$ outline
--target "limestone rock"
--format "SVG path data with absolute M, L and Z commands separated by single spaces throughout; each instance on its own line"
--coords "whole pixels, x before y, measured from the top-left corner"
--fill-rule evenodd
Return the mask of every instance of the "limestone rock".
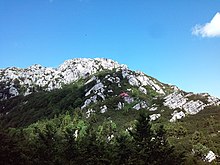
M 181 108 L 179 109 L 181 109 L 183 105 L 187 102 L 187 98 L 184 97 L 181 93 L 175 92 L 169 95 L 164 98 L 165 100 L 163 104 L 165 105 L 163 106 L 167 106 L 171 109 Z
M 88 109 L 86 113 L 87 116 L 85 117 L 88 118 L 92 115 L 91 114 L 95 112 L 93 109 Z
M 211 162 L 216 159 L 216 156 L 214 152 L 213 151 L 209 151 L 205 158 L 205 161 L 210 162 Z
M 134 109 L 139 110 L 145 108 L 147 108 L 147 105 L 145 101 L 140 101 L 142 102 L 138 103 L 134 106 L 133 107 Z
M 204 109 L 205 106 L 203 102 L 199 100 L 195 101 L 192 100 L 183 105 L 183 109 L 185 110 L 187 114 L 192 114 L 190 115 L 196 114 L 200 111 Z
M 107 110 L 107 106 L 105 105 L 101 107 L 100 106 L 100 111 L 101 113 L 105 113 Z
M 140 86 L 139 89 L 139 91 L 145 94 L 147 94 L 147 91 L 144 87 Z
M 20 94 L 19 93 L 18 91 L 15 87 L 11 86 L 13 87 L 10 87 L 9 92 L 12 96 L 16 96 Z
M 15 87 L 15 85 L 22 86 L 25 90 L 22 94 L 26 95 L 31 93 L 34 86 L 46 91 L 50 91 L 54 89 L 58 89 L 62 87 L 62 84 L 68 84 L 76 81 L 81 78 L 85 78 L 95 73 L 106 69 L 109 70 L 120 68 L 126 69 L 126 66 L 118 64 L 117 62 L 109 59 L 101 58 L 89 59 L 91 58 L 77 58 L 75 59 L 67 60 L 57 68 L 44 67 L 40 65 L 34 65 L 29 67 L 25 69 L 17 68 L 13 67 L 4 69 L 0 69 L 0 84 L 8 84 Z M 87 83 L 95 80 L 97 78 L 93 77 Z M 34 92 L 37 92 L 38 90 L 36 87 Z M 120 81 L 117 77 L 115 81 Z M 5 89 L 9 88 L 6 85 L 4 88 Z M 14 95 L 18 93 L 14 90 Z M 0 92 L 3 98 L 3 92 Z M 16 87 L 17 91 L 20 90 Z M 6 99 L 9 97 L 7 95 Z
M 148 117 L 150 117 L 150 121 L 154 121 L 161 117 L 161 114 L 153 114 Z
M 175 111 L 172 113 L 172 119 L 171 117 L 170 122 L 174 122 L 183 118 L 184 116 L 185 118 L 185 113 L 182 111 L 179 112 Z
M 124 103 L 119 102 L 117 106 L 118 106 L 117 109 L 118 110 L 122 109 L 124 107 Z
M 132 104 L 130 103 L 134 102 L 134 98 L 133 98 L 129 96 L 128 97 L 124 97 L 124 101 L 128 103 L 128 104 Z

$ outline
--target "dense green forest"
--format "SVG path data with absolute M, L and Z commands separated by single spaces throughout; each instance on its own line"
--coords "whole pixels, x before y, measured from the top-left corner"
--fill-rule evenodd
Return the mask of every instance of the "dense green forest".
M 162 125 L 156 129 L 153 129 L 148 117 L 142 112 L 136 121 L 133 129 L 125 131 L 119 132 L 116 124 L 110 120 L 103 123 L 97 127 L 93 127 L 92 123 L 82 120 L 79 113 L 75 113 L 74 117 L 68 113 L 55 118 L 51 120 L 46 120 L 35 123 L 24 129 L 10 129 L 9 132 L 5 132 L 1 131 L 0 136 L 1 136 L 0 147 L 1 145 L 0 156 L 1 164 L 150 164 L 148 165 L 157 164 L 182 164 L 185 158 L 184 153 L 179 152 L 172 146 L 171 146 L 167 140 L 167 135 Z
M 134 122 L 134 127 L 123 131 L 111 120 L 105 120 L 102 124 L 98 125 L 83 119 L 81 110 L 79 110 L 74 112 L 67 112 L 66 114 L 57 116 L 50 120 L 46 119 L 35 123 L 25 128 L 13 128 L 5 130 L 1 129 L 0 136 L 1 139 L 0 144 L 0 164 L 52 164 L 150 164 L 160 165 L 168 164 L 172 165 L 181 164 L 206 164 L 201 159 L 203 155 L 201 154 L 208 148 L 204 148 L 202 144 L 201 133 L 197 131 L 189 142 L 184 141 L 190 145 L 190 143 L 195 144 L 196 154 L 194 155 L 189 155 L 183 148 L 181 149 L 169 142 L 168 137 L 181 136 L 185 136 L 184 128 L 180 125 L 174 129 L 173 135 L 171 136 L 171 131 L 167 132 L 163 125 L 154 125 L 150 122 L 149 117 L 144 111 L 141 111 L 138 117 Z

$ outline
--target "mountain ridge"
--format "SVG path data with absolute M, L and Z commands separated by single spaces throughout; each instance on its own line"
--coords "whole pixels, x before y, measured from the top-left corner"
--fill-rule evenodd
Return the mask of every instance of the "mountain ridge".
M 132 71 L 126 65 L 122 65 L 112 60 L 100 58 L 92 59 L 79 58 L 66 61 L 57 68 L 48 68 L 37 64 L 24 69 L 13 67 L 0 70 L 0 127 L 7 129 L 29 129 L 40 123 L 57 121 L 57 117 L 64 115 L 76 117 L 75 114 L 79 115 L 80 120 L 90 123 L 94 126 L 98 127 L 107 121 L 118 126 L 118 130 L 127 132 L 133 128 L 135 120 L 138 116 L 140 110 L 148 113 L 150 120 L 156 128 L 158 124 L 164 124 L 168 133 L 170 142 L 184 150 L 181 146 L 187 148 L 186 151 L 190 156 L 194 150 L 199 153 L 201 158 L 209 162 L 213 161 L 220 153 L 218 149 L 220 146 L 217 138 L 220 134 L 220 128 L 218 122 L 220 118 L 220 99 L 205 93 L 195 94 L 191 92 L 185 92 L 174 85 L 170 85 L 163 83 L 152 77 L 140 71 Z M 201 139 L 203 133 L 210 140 L 203 141 Z M 199 141 L 192 141 L 194 137 L 201 136 Z M 191 141 L 190 146 L 184 141 Z M 114 138 L 111 134 L 110 139 Z
M 67 60 L 57 68 L 44 67 L 38 64 L 33 65 L 25 69 L 13 67 L 0 70 L 0 100 L 6 100 L 21 95 L 26 96 L 39 91 L 52 91 L 56 89 L 61 89 L 65 85 L 77 82 L 81 79 L 85 80 L 83 86 L 88 86 L 88 84 L 94 85 L 86 88 L 82 97 L 83 103 L 80 109 L 86 109 L 90 104 L 94 104 L 100 99 L 104 102 L 106 98 L 116 97 L 117 96 L 124 92 L 129 95 L 134 95 L 134 92 L 143 94 L 143 99 L 138 102 L 132 108 L 137 110 L 148 107 L 148 110 L 155 111 L 159 105 L 151 104 L 151 101 L 159 98 L 163 100 L 162 102 L 163 106 L 167 107 L 172 110 L 170 121 L 174 122 L 181 119 L 187 115 L 193 115 L 210 106 L 220 106 L 220 99 L 205 93 L 195 94 L 191 92 L 186 92 L 173 85 L 164 84 L 156 79 L 147 75 L 140 71 L 132 71 L 126 66 L 110 59 L 102 58 L 97 58 L 93 59 L 89 58 L 78 58 Z M 130 104 L 136 101 L 132 98 L 126 97 L 125 102 Z M 118 108 L 123 105 L 122 102 L 118 102 Z M 102 105 L 106 110 L 106 105 Z M 87 109 L 87 111 L 91 111 L 91 109 Z M 99 73 L 103 75 L 100 77 Z
M 11 93 L 12 96 L 16 96 L 20 93 L 27 95 L 35 91 L 39 91 L 35 88 L 43 88 L 48 91 L 58 88 L 61 88 L 62 84 L 67 84 L 75 81 L 81 78 L 95 73 L 104 69 L 112 70 L 113 68 L 126 67 L 125 65 L 121 65 L 114 61 L 109 59 L 99 58 L 92 59 L 88 58 L 77 58 L 75 59 L 67 60 L 57 68 L 45 67 L 38 64 L 35 64 L 27 68 L 22 69 L 22 68 L 11 67 L 4 69 L 0 69 L 0 87 L 1 92 L 0 99 L 9 98 Z M 4 90 L 8 90 L 8 95 L 4 95 Z M 15 87 L 19 87 L 25 88 L 20 90 Z
M 26 85 L 31 86 L 35 85 L 49 91 L 57 88 L 61 88 L 62 84 L 67 84 L 76 81 L 81 78 L 88 76 L 105 69 L 110 70 L 114 69 L 118 69 L 129 70 L 126 64 L 119 64 L 118 62 L 111 59 L 103 58 L 75 58 L 73 59 L 66 60 L 56 68 L 49 67 L 45 67 L 39 64 L 34 64 L 26 68 L 13 67 L 9 67 L 0 69 L 0 90 L 3 90 L 2 85 L 7 87 L 15 85 L 20 81 L 21 85 Z M 14 88 L 10 90 L 13 91 L 12 94 L 17 95 L 18 91 Z M 30 91 L 26 91 L 25 90 L 26 94 L 30 94 Z M 168 84 L 174 87 L 178 89 L 175 85 Z M 60 82 L 55 82 L 54 80 L 58 81 L 60 78 Z M 134 71 L 138 72 L 146 74 L 140 71 Z M 44 77 L 43 81 L 40 76 Z M 86 68 L 85 65 L 89 65 Z M 187 92 L 190 93 L 195 93 L 193 92 Z M 35 75 L 39 74 L 39 76 Z M 40 80 L 35 80 L 38 79 Z M 200 93 L 203 94 L 205 93 Z

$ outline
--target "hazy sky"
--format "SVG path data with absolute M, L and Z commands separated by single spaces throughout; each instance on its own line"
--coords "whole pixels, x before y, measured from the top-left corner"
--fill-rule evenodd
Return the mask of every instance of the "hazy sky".
M 132 69 L 144 71 L 147 74 L 154 77 L 163 82 L 174 84 L 186 91 L 201 92 L 208 92 L 216 96 L 220 97 L 220 13 L 220 0 L 0 0 L 0 68 L 11 66 L 26 67 L 36 63 L 46 66 L 56 67 L 65 60 L 78 57 L 101 57 L 110 58 L 127 65 Z

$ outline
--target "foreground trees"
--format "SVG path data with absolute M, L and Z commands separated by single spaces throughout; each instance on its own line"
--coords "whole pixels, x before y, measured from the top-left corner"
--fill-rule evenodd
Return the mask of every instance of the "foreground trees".
M 17 142 L 15 146 L 13 142 L 9 143 L 7 139 L 0 149 L 0 153 L 5 153 L 2 154 L 5 164 L 17 164 L 14 160 L 18 159 L 17 155 L 23 155 L 23 164 L 117 164 L 141 164 L 145 165 L 180 164 L 185 160 L 183 154 L 180 154 L 175 151 L 174 147 L 170 146 L 167 140 L 165 129 L 161 126 L 156 130 L 152 130 L 149 116 L 141 112 L 140 115 L 136 122 L 135 126 L 130 130 L 119 132 L 117 132 L 116 126 L 112 121 L 108 121 L 97 127 L 90 126 L 92 125 L 84 121 L 77 115 L 74 117 L 68 114 L 49 120 L 43 122 L 39 122 L 30 126 L 27 128 L 19 130 L 11 130 L 11 134 Z M 2 136 L 6 139 L 12 138 L 12 136 L 7 136 L 0 134 Z M 7 155 L 11 158 L 9 159 L 3 155 Z
M 167 164 L 171 165 L 174 164 L 180 164 L 184 162 L 184 157 L 183 153 L 179 153 L 175 152 L 174 147 L 169 145 L 169 144 L 166 137 L 166 133 L 163 127 L 164 126 L 160 126 L 158 130 L 152 130 L 149 116 L 143 113 L 142 112 L 137 120 L 135 127 L 133 130 L 129 131 L 129 134 L 131 138 L 131 140 L 125 137 L 121 137 L 117 140 L 118 146 L 117 145 L 118 150 L 121 150 L 116 157 L 117 158 L 115 159 L 120 158 L 122 159 L 116 164 L 137 164 L 162 165 Z M 128 158 L 125 161 L 124 156 Z M 123 145 L 124 147 L 121 146 Z

